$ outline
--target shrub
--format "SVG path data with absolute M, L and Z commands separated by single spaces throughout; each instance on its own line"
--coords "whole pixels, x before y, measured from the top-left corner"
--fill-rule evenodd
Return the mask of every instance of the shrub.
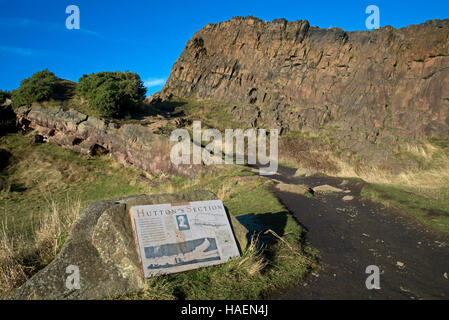
M 6 91 L 0 90 L 0 104 L 2 104 L 7 100 L 5 99 L 10 98 L 10 93 Z
M 21 81 L 20 87 L 12 92 L 12 104 L 13 108 L 25 105 L 30 105 L 34 102 L 38 102 L 48 100 L 52 98 L 58 85 L 58 79 L 55 74 L 51 72 L 47 69 L 37 72 L 30 78 L 25 79 Z
M 76 88 L 76 94 L 81 97 L 87 99 L 87 113 L 99 116 L 108 117 L 120 117 L 127 114 L 135 113 L 141 103 L 145 98 L 146 90 L 138 74 L 130 72 L 101 72 L 88 75 L 82 75 Z

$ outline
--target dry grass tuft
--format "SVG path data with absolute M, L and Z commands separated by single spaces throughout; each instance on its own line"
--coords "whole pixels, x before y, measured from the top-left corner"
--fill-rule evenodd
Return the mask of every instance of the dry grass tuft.
M 390 171 L 374 167 L 355 168 L 351 165 L 335 157 L 332 158 L 339 169 L 336 175 L 342 177 L 355 177 L 360 178 L 368 182 L 373 183 L 402 186 L 423 189 L 431 189 L 435 190 L 447 187 L 449 184 L 449 158 L 448 154 L 439 148 L 429 143 L 411 145 L 409 144 L 404 146 L 403 151 L 408 157 L 419 160 L 421 169 L 415 170 L 411 170 L 402 172 L 398 174 L 392 174 Z
M 331 156 L 333 151 L 331 144 L 327 144 L 318 140 L 300 135 L 296 135 L 292 136 L 286 136 L 281 138 L 279 142 L 279 150 L 280 160 L 283 162 L 290 163 L 296 166 L 307 168 L 311 168 L 321 172 L 335 173 L 338 169 Z
M 373 183 L 393 185 L 424 189 L 431 189 L 435 190 L 449 186 L 449 152 L 445 149 L 429 142 L 423 142 L 411 144 L 404 144 L 396 156 L 406 162 L 408 160 L 418 164 L 419 169 L 413 170 L 405 170 L 398 174 L 394 174 L 389 170 L 384 168 L 372 166 L 359 166 L 344 160 L 336 155 L 331 143 L 324 138 L 320 139 L 309 135 L 298 134 L 282 137 L 280 144 L 280 151 L 281 161 L 299 167 L 314 169 L 320 172 L 335 176 L 360 178 L 368 182 Z
M 50 201 L 50 212 L 41 219 L 39 227 L 35 234 L 35 246 L 39 251 L 39 255 L 41 258 L 44 265 L 50 263 L 59 251 L 73 223 L 76 219 L 81 209 L 81 202 L 78 200 L 74 202 L 67 200 L 67 205 L 65 210 L 61 214 L 61 210 L 54 201 Z
M 236 179 L 230 179 L 228 180 L 224 180 L 223 183 L 217 193 L 218 198 L 224 200 L 225 200 L 229 199 L 234 190 L 234 188 L 237 184 L 237 183 Z
M 250 243 L 248 247 L 241 258 L 236 260 L 231 261 L 229 264 L 230 271 L 235 268 L 237 269 L 246 271 L 249 276 L 253 276 L 260 275 L 262 271 L 267 265 L 267 263 L 263 256 L 263 252 L 262 248 L 259 248 L 258 245 L 259 242 L 258 237 L 252 237 Z
M 0 298 L 4 297 L 9 293 L 11 289 L 26 281 L 27 277 L 26 271 L 26 267 L 20 263 L 20 256 L 16 254 L 18 249 L 25 242 L 21 238 L 13 240 L 7 235 L 7 224 L 5 221 L 2 225 L 0 236 Z
M 9 230 L 7 219 L 1 224 L 0 241 L 1 246 L 0 251 L 0 298 L 4 298 L 8 296 L 13 289 L 21 285 L 31 276 L 53 260 L 61 248 L 73 223 L 76 219 L 81 208 L 81 202 L 67 199 L 66 203 L 62 206 L 58 206 L 54 201 L 50 201 L 50 210 L 41 220 L 38 227 L 30 238 L 26 239 L 19 235 L 13 233 Z

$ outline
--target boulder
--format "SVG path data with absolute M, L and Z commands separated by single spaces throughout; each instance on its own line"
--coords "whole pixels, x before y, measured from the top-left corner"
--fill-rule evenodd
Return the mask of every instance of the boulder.
M 318 172 L 312 169 L 304 168 L 298 168 L 295 173 L 294 176 L 295 177 L 308 177 L 316 174 Z
M 129 213 L 129 207 L 136 205 L 146 205 L 151 204 L 209 200 L 218 199 L 212 192 L 200 190 L 181 194 L 138 195 L 114 200 L 101 201 L 90 204 L 79 216 L 72 229 L 61 251 L 51 263 L 35 275 L 13 293 L 11 299 L 105 299 L 136 291 L 144 287 L 145 281 L 142 276 L 137 250 L 133 235 Z M 231 223 L 237 239 L 241 248 L 246 248 L 248 231 L 231 215 Z M 75 266 L 79 268 L 80 280 L 80 289 L 67 289 L 66 283 L 70 266 Z
M 343 190 L 329 185 L 321 185 L 313 188 L 314 193 L 330 193 L 339 192 L 343 192 Z
M 310 192 L 310 188 L 304 185 L 292 184 L 281 183 L 275 185 L 278 190 L 282 192 L 287 192 L 302 195 L 311 194 Z

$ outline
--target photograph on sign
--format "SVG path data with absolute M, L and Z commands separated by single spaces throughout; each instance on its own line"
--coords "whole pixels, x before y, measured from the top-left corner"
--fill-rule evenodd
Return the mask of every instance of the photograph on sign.
M 178 204 L 163 204 L 135 206 L 130 209 L 144 275 L 147 278 L 153 276 L 179 272 L 224 263 L 233 257 L 239 257 L 239 251 L 222 200 L 211 200 L 209 201 L 200 201 Z

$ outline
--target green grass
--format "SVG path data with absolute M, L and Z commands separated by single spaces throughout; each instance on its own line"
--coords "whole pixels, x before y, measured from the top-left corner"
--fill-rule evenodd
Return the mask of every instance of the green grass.
M 314 254 L 307 250 L 301 252 L 301 256 L 292 252 L 289 248 L 278 243 L 272 247 L 270 258 L 267 252 L 258 251 L 253 248 L 246 250 L 240 258 L 231 260 L 225 264 L 162 277 L 148 279 L 144 290 L 136 294 L 128 295 L 121 298 L 128 299 L 163 299 L 167 300 L 174 299 L 199 300 L 220 299 L 228 300 L 243 299 L 261 299 L 277 288 L 287 285 L 299 284 L 304 275 L 310 270 L 304 258 L 304 254 Z M 284 239 L 294 246 L 295 240 L 293 235 L 287 235 Z
M 418 168 L 414 170 L 410 170 L 396 177 L 392 177 L 381 183 L 374 183 L 366 186 L 362 191 L 362 196 L 366 198 L 400 210 L 407 213 L 425 226 L 441 232 L 449 233 L 449 182 L 448 178 L 449 158 L 449 137 L 445 138 L 433 139 L 413 145 L 405 145 L 403 149 L 395 156 L 401 159 L 408 160 L 412 160 L 418 164 Z
M 144 193 L 148 191 L 148 186 L 137 181 L 141 171 L 131 168 L 126 168 L 106 157 L 93 157 L 82 155 L 53 143 L 35 144 L 30 143 L 30 135 L 24 136 L 20 134 L 11 134 L 0 138 L 0 148 L 7 150 L 12 154 L 9 165 L 2 174 L 8 181 L 10 187 L 0 192 L 0 221 L 7 220 L 9 225 L 14 227 L 14 232 L 29 232 L 39 221 L 48 208 L 51 202 L 62 203 L 68 200 L 80 200 L 83 206 L 93 201 L 108 199 L 134 194 Z
M 273 230 L 282 240 L 271 234 L 261 236 L 260 241 L 244 250 L 242 257 L 231 260 L 225 264 L 166 276 L 148 279 L 144 291 L 117 298 L 130 299 L 259 299 L 265 297 L 275 289 L 297 284 L 315 267 L 318 253 L 305 240 L 304 231 L 270 191 L 272 184 L 268 179 L 255 175 L 245 167 L 237 166 L 224 166 L 210 167 L 210 171 L 194 179 L 173 176 L 167 177 L 153 177 L 151 183 L 153 187 L 149 188 L 150 181 L 139 182 L 142 172 L 132 168 L 126 168 L 106 157 L 93 157 L 82 155 L 52 143 L 38 144 L 30 143 L 31 134 L 24 136 L 19 133 L 0 137 L 0 148 L 8 150 L 12 155 L 6 168 L 1 173 L 8 181 L 11 187 L 0 192 L 0 222 L 7 222 L 8 239 L 18 239 L 27 238 L 34 251 L 41 252 L 33 240 L 42 220 L 51 210 L 52 204 L 66 210 L 67 204 L 79 200 L 84 208 L 89 202 L 142 193 L 172 193 L 185 191 L 191 189 L 204 189 L 212 191 L 223 201 L 232 215 L 253 214 L 256 220 L 267 229 Z M 54 256 L 46 254 L 44 259 L 37 259 L 39 265 L 22 262 L 20 247 L 12 245 L 18 251 L 14 255 L 18 270 L 34 270 L 26 276 L 30 276 L 43 267 L 42 261 L 49 262 L 48 257 Z M 24 282 L 23 275 L 14 282 L 16 286 Z M 59 242 L 54 248 L 60 248 L 63 242 Z M 13 270 L 2 275 L 15 274 Z
M 435 146 L 441 148 L 447 152 L 449 152 L 449 136 L 445 138 L 432 138 L 428 141 L 431 143 Z
M 228 112 L 228 108 L 233 105 L 224 103 L 217 102 L 210 100 L 197 100 L 189 98 L 180 98 L 176 97 L 167 102 L 166 102 L 159 106 L 160 109 L 174 109 L 174 111 L 183 111 L 185 114 L 187 119 L 194 120 L 201 120 L 203 128 L 207 127 L 219 129 L 219 130 L 240 128 L 245 129 L 245 127 L 242 123 L 235 121 L 232 114 Z
M 378 202 L 390 207 L 396 208 L 407 213 L 424 225 L 434 230 L 442 232 L 449 233 L 449 187 L 436 190 L 420 190 L 416 188 L 377 184 L 370 184 L 362 190 L 361 194 L 363 198 Z

